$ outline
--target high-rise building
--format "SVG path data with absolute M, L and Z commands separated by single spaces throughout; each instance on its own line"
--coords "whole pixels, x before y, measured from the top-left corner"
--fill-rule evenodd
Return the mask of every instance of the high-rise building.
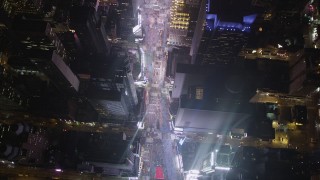
M 111 133 L 105 134 L 93 133 L 78 133 L 79 139 L 77 142 L 72 144 L 73 147 L 68 149 L 76 149 L 82 156 L 84 162 L 77 165 L 77 169 L 80 171 L 88 171 L 94 173 L 101 173 L 106 175 L 117 176 L 135 176 L 137 172 L 137 164 L 140 160 L 133 154 L 137 154 L 139 149 L 139 143 L 136 141 L 130 143 L 130 139 L 127 139 L 126 134 L 122 133 Z M 66 134 L 65 139 L 74 138 L 72 134 Z M 68 153 L 73 153 L 69 151 Z
M 63 114 L 67 113 L 67 108 L 62 104 L 67 100 L 66 95 L 70 95 L 71 96 L 78 91 L 79 85 L 79 81 L 75 74 L 71 70 L 62 57 L 58 54 L 55 46 L 46 35 L 45 31 L 47 26 L 47 22 L 41 20 L 29 19 L 24 19 L 29 17 L 24 15 L 24 18 L 15 18 L 9 31 L 15 35 L 10 37 L 17 44 L 3 54 L 3 64 L 7 74 L 5 78 L 2 79 L 7 88 L 12 90 L 19 93 L 18 97 L 22 98 L 20 103 L 25 106 L 37 112 L 56 112 L 60 111 Z M 53 96 L 60 97 L 62 98 L 53 98 Z
M 70 1 L 57 1 L 49 4 L 56 5 L 59 12 L 57 18 L 64 17 L 69 21 L 61 23 L 63 18 L 59 19 L 59 23 L 51 21 L 43 11 L 44 6 L 49 7 L 46 0 L 20 1 L 22 2 L 5 1 L 6 12 L 13 18 L 5 18 L 9 23 L 0 24 L 0 116 L 5 117 L 9 125 L 1 123 L 0 152 L 1 158 L 8 160 L 18 164 L 29 165 L 43 165 L 50 168 L 56 168 L 56 172 L 62 172 L 64 168 L 70 168 L 77 172 L 82 170 L 106 175 L 125 176 L 136 176 L 139 166 L 139 144 L 137 135 L 132 139 L 140 117 L 139 104 L 132 73 L 132 54 L 126 54 L 133 49 L 128 46 L 122 48 L 120 43 L 111 49 L 104 25 L 106 20 L 106 12 L 111 5 L 119 6 L 118 1 L 108 1 L 76 0 L 74 6 L 70 7 L 66 4 L 72 5 Z M 119 1 L 124 10 L 128 8 L 128 13 L 121 17 L 130 17 L 130 1 Z M 33 3 L 37 4 L 36 15 L 27 10 L 33 10 Z M 25 122 L 26 127 L 15 126 L 16 122 Z M 65 134 L 77 134 L 70 138 Z M 81 168 L 88 165 L 93 168 L 85 169 Z M 52 136 L 56 143 L 53 145 L 51 140 Z M 94 8 L 94 3 L 98 3 L 98 8 Z M 126 24 L 124 20 L 121 24 L 124 28 Z M 83 131 L 91 133 L 81 133 L 77 131 Z M 19 8 L 11 11 L 13 7 Z M 55 137 L 51 132 L 57 133 Z M 85 137 L 77 141 L 81 137 Z
M 104 25 L 100 18 L 101 18 L 97 13 L 93 7 L 83 6 L 73 6 L 70 11 L 70 20 L 69 25 L 75 35 L 76 40 L 80 42 L 83 50 L 84 49 L 90 53 L 96 53 L 109 54 L 111 46 L 107 39 L 105 26 Z
M 96 70 L 92 72 L 91 71 L 88 89 L 84 91 L 86 95 L 89 99 L 92 105 L 98 112 L 100 121 L 112 123 L 117 124 L 122 124 L 131 120 L 135 108 L 138 103 L 138 101 L 135 87 L 134 86 L 132 74 L 129 70 L 128 65 L 128 60 L 126 56 L 122 56 L 120 57 L 114 57 L 113 56 L 114 60 L 109 62 L 103 59 L 107 57 L 100 58 L 100 59 L 96 57 L 96 63 L 92 64 L 92 67 Z
M 252 106 L 247 102 L 254 93 L 255 89 L 255 80 L 250 78 L 256 77 L 243 72 L 240 67 L 236 69 L 225 66 L 208 66 L 204 67 L 198 65 L 178 64 L 172 96 L 174 98 L 180 98 L 179 108 L 175 120 L 175 128 L 184 128 L 184 131 L 201 132 L 210 132 L 219 134 L 223 134 L 234 128 L 246 128 L 245 124 L 252 120 Z
M 226 64 L 230 63 L 235 62 L 241 49 L 245 46 L 248 40 L 251 27 L 257 16 L 256 12 L 250 9 L 251 7 L 251 1 L 230 1 L 208 0 L 206 6 L 205 25 L 203 34 L 201 38 L 201 41 L 198 46 L 192 47 L 193 51 L 189 53 L 192 57 L 193 63 L 206 64 L 213 64 L 217 63 Z
M 167 40 L 167 44 L 174 46 L 181 46 L 190 47 L 192 43 L 194 34 L 195 35 L 200 34 L 202 33 L 197 31 L 200 29 L 195 27 L 199 26 L 202 27 L 202 21 L 200 14 L 204 13 L 203 9 L 204 5 L 204 1 L 189 1 L 179 0 L 175 0 L 171 3 L 173 4 L 170 10 L 170 18 L 169 35 Z
M 260 116 L 261 112 L 255 108 L 258 101 L 252 101 L 256 96 L 257 89 L 267 89 L 276 92 L 288 93 L 289 85 L 289 63 L 284 61 L 274 62 L 260 60 L 253 62 L 246 62 L 233 65 L 213 65 L 209 66 L 185 64 L 178 64 L 171 96 L 174 99 L 179 99 L 179 106 L 175 119 L 175 127 L 184 129 L 184 131 L 205 132 L 226 133 L 235 130 L 234 134 L 239 134 L 237 129 L 247 129 L 246 124 L 253 119 L 259 124 L 260 120 L 264 120 L 264 115 Z M 277 103 L 275 100 L 268 103 Z M 267 124 L 271 126 L 271 120 Z M 266 128 L 270 126 L 263 125 Z
M 320 51 L 317 49 L 303 49 L 305 50 L 298 51 L 294 57 L 290 62 L 290 94 L 295 95 L 306 96 L 316 92 L 320 92 L 319 83 L 319 76 L 320 70 L 319 65 L 320 61 L 319 56 Z
M 9 17 L 14 17 L 15 15 L 22 14 L 27 14 L 40 15 L 40 12 L 38 8 L 34 5 L 32 1 L 18 0 L 19 1 L 11 0 L 4 0 L 4 1 L 0 3 L 2 3 L 2 7 L 5 12 L 6 12 Z

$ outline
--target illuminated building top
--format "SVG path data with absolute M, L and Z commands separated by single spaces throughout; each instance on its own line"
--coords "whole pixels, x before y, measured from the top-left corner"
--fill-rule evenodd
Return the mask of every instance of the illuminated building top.
M 239 30 L 247 32 L 250 32 L 250 28 L 251 24 L 255 21 L 257 15 L 255 14 L 250 15 L 246 16 L 243 17 L 243 21 L 241 22 L 231 22 L 223 21 L 219 20 L 218 15 L 216 14 L 207 14 L 206 17 L 206 30 L 212 31 L 213 30 L 217 28 L 221 30 L 227 30 L 234 31 Z
M 171 28 L 184 30 L 188 29 L 188 28 L 190 17 L 189 13 L 184 12 L 184 10 L 186 7 L 186 5 L 183 0 L 174 0 L 173 3 L 173 5 L 171 9 L 170 15 L 171 19 L 170 26 Z

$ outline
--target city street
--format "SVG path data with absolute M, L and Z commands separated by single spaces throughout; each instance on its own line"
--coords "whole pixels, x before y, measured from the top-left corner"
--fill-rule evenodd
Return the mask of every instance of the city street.
M 166 65 L 167 57 L 167 51 L 166 42 L 168 29 L 167 31 L 169 17 L 170 1 L 161 1 L 152 0 L 144 2 L 146 3 L 140 6 L 142 21 L 142 26 L 145 31 L 145 37 L 141 46 L 143 72 L 142 74 L 144 79 L 148 79 L 148 83 L 146 87 L 147 93 L 149 96 L 146 100 L 147 111 L 145 117 L 145 128 L 142 134 L 142 163 L 143 165 L 140 177 L 142 179 L 155 179 L 155 167 L 162 167 L 165 179 L 174 180 L 183 179 L 180 169 L 176 163 L 175 136 L 171 131 L 169 123 L 170 118 L 168 109 L 169 105 L 167 94 L 163 93 L 163 88 Z

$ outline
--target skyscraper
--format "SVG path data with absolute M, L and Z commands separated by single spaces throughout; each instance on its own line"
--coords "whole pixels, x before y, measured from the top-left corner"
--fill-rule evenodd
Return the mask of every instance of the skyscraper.
M 204 32 L 201 38 L 201 42 L 197 51 L 192 54 L 193 63 L 204 64 L 212 64 L 219 63 L 226 64 L 230 63 L 235 62 L 241 49 L 245 46 L 248 40 L 251 29 L 251 25 L 255 20 L 257 16 L 256 12 L 251 9 L 251 1 L 246 0 L 244 1 L 234 1 L 230 0 L 226 1 L 214 0 L 208 0 L 206 6 L 206 12 Z
M 205 1 L 189 1 L 179 0 L 175 0 L 171 3 L 173 4 L 170 10 L 170 21 L 169 36 L 167 41 L 168 45 L 190 47 L 192 43 L 193 36 L 198 34 L 194 32 L 197 30 L 196 26 L 198 25 L 202 26 L 201 24 L 201 20 L 197 18 L 199 18 L 199 14 L 203 13 L 201 7 L 204 2 Z

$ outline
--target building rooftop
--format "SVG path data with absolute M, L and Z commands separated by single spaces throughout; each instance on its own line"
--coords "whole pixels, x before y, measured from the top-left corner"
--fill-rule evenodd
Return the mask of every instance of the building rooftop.
M 46 25 L 47 27 L 47 22 L 40 19 L 28 19 L 28 18 L 24 16 L 20 17 L 19 16 L 15 18 L 12 24 L 12 30 L 21 33 L 36 33 L 37 36 L 41 35 L 45 35 Z
M 88 98 L 102 100 L 119 101 L 121 100 L 121 92 L 114 90 L 104 90 L 97 87 L 91 86 L 90 86 L 87 92 L 87 94 Z
M 206 156 L 212 149 L 212 144 L 195 142 L 186 140 L 182 145 L 178 145 L 179 151 L 180 151 L 182 155 L 183 167 L 184 171 L 195 170 L 200 170 L 202 163 L 203 160 Z
M 83 153 L 83 157 L 85 161 L 100 162 L 113 163 L 120 164 L 118 163 L 123 163 L 126 161 L 127 153 L 129 142 L 124 140 L 123 139 L 123 133 L 115 134 L 108 134 L 88 133 L 79 133 L 78 135 L 79 137 L 77 142 L 76 143 L 76 148 L 77 148 L 79 152 Z
M 242 17 L 251 13 L 251 0 L 242 0 L 238 1 L 232 0 L 210 0 L 210 9 L 212 13 L 217 14 L 222 21 L 241 22 L 242 22 Z
M 175 121 L 175 126 L 182 128 L 187 131 L 210 132 L 215 132 L 221 134 L 223 134 L 230 130 L 234 128 L 242 128 L 246 129 L 249 124 L 252 120 L 252 116 L 249 110 L 250 104 L 235 104 L 232 106 L 228 105 L 225 103 L 211 103 L 200 101 L 197 103 L 192 103 L 193 108 L 189 106 L 184 103 L 185 99 L 182 98 L 180 106 Z M 208 105 L 211 104 L 211 107 Z M 207 106 L 204 108 L 202 107 Z
M 207 98 L 211 100 L 215 100 L 215 98 L 228 99 L 235 99 L 240 100 L 249 99 L 255 93 L 256 89 L 256 81 L 257 75 L 253 76 L 257 73 L 255 71 L 249 72 L 251 71 L 240 66 L 216 65 L 210 65 L 204 66 L 200 65 L 178 64 L 177 69 L 177 73 L 185 74 L 185 77 L 182 89 L 182 95 L 187 91 L 189 87 L 194 86 L 202 86 L 204 89 L 204 99 Z M 178 86 L 178 85 L 175 81 L 175 85 Z M 177 79 L 179 77 L 176 75 Z
M 90 14 L 94 11 L 94 9 L 86 6 L 73 6 L 70 11 L 70 23 L 73 25 L 85 24 L 86 23 L 88 19 Z

